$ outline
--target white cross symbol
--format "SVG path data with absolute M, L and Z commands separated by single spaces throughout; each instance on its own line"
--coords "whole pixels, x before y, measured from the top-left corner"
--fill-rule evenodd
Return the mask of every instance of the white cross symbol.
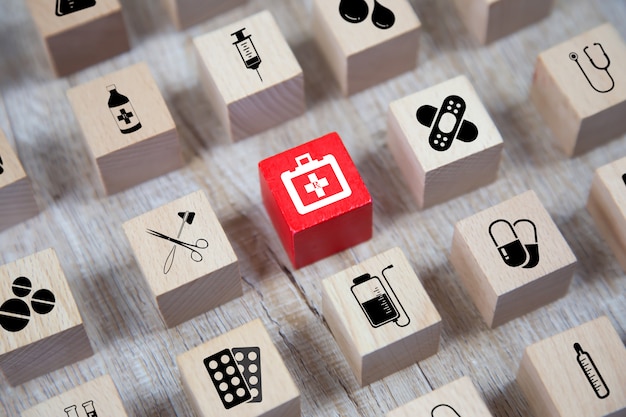
M 308 178 L 311 183 L 305 184 L 305 189 L 307 193 L 315 192 L 318 198 L 325 196 L 325 192 L 323 188 L 329 185 L 328 181 L 325 177 L 318 179 L 316 173 L 308 174 Z

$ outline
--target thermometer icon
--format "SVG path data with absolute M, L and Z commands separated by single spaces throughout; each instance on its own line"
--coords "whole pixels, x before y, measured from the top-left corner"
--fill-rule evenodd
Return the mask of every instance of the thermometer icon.
M 584 373 L 588 381 L 594 390 L 597 397 L 601 399 L 607 398 L 609 394 L 609 390 L 607 386 L 591 357 L 588 353 L 584 351 L 579 343 L 575 343 L 573 346 L 577 354 L 577 361 Z

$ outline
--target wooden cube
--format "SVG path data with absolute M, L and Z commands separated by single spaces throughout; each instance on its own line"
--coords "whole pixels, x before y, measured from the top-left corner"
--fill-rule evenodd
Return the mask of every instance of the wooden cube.
M 135 256 L 163 318 L 168 327 L 172 327 L 203 313 L 242 295 L 238 260 L 224 232 L 203 191 L 198 191 L 123 223 L 124 231 L 131 244 Z
M 54 397 L 29 409 L 22 412 L 20 417 L 44 417 L 59 416 L 63 415 L 69 417 L 93 417 L 100 416 L 105 417 L 109 416 L 122 417 L 128 417 L 123 405 L 121 399 L 112 379 L 109 375 L 105 375 L 77 387 L 60 395 Z
M 594 176 L 587 204 L 587 208 L 594 220 L 599 231 L 609 245 L 622 267 L 626 272 L 626 157 L 625 157 L 597 169 Z
M 384 5 L 376 1 L 350 1 L 314 0 L 313 5 L 312 29 L 315 39 L 344 95 L 351 95 L 413 69 L 417 66 L 417 62 L 421 24 L 408 0 L 387 1 Z
M 15 386 L 34 378 L 91 356 L 93 352 L 79 312 L 54 250 L 49 249 L 0 267 L 0 334 L 0 368 L 11 385 Z
M 299 268 L 363 242 L 371 238 L 373 225 L 373 210 L 371 197 L 344 145 L 337 133 L 331 133 L 322 137 L 295 147 L 261 161 L 258 166 L 263 202 L 271 220 L 294 267 Z
M 67 94 L 84 135 L 107 193 L 113 194 L 181 167 L 182 161 L 179 142 L 175 124 L 146 63 L 140 63 L 68 90 Z
M 39 211 L 30 181 L 20 162 L 16 153 L 14 152 L 2 130 L 0 130 L 0 231 L 4 230 L 12 226 L 36 215 Z
M 626 46 L 617 31 L 609 24 L 604 24 L 541 53 L 537 60 L 530 95 L 546 123 L 551 129 L 559 146 L 569 156 L 578 155 L 621 135 L 626 132 L 626 70 Z
M 546 18 L 551 12 L 554 5 L 554 0 L 453 0 L 462 20 L 470 33 L 482 44 L 490 43 L 513 33 Z
M 388 112 L 388 145 L 419 208 L 426 208 L 453 198 L 490 183 L 496 179 L 503 148 L 503 144 L 501 136 L 472 86 L 465 76 L 458 77 L 391 103 Z
M 454 233 L 450 259 L 461 281 L 488 325 L 494 327 L 534 310 L 565 295 L 572 279 L 576 263 L 576 258 L 548 213 L 542 205 L 534 191 L 528 191 L 456 223 Z
M 485 404 L 482 398 L 469 377 L 465 376 L 430 393 L 416 399 L 388 413 L 386 417 L 413 417 L 417 416 L 440 417 L 461 417 L 470 416 L 491 417 L 492 415 Z
M 57 76 L 64 76 L 75 72 L 127 51 L 130 47 L 121 7 L 119 0 L 58 0 L 54 1 L 46 0 L 27 0 L 26 2 L 42 39 L 52 66 Z
M 604 316 L 536 343 L 526 348 L 517 374 L 517 382 L 523 391 L 534 414 L 539 417 L 626 417 L 626 350 L 619 335 L 607 317 Z
M 165 4 L 171 17 L 179 29 L 184 29 L 202 22 L 226 11 L 246 3 L 247 0 L 165 0 Z
M 364 386 L 392 374 L 436 353 L 438 349 L 442 325 L 441 318 L 402 251 L 398 248 L 394 248 L 336 274 L 322 282 L 323 315 L 327 323 L 360 385 Z
M 231 139 L 238 140 L 266 130 L 304 113 L 305 107 L 304 79 L 302 70 L 281 32 L 272 15 L 266 10 L 250 17 L 194 39 L 194 43 L 198 56 L 200 77 L 208 98 Z
M 177 357 L 177 362 L 180 369 L 183 386 L 198 416 L 202 417 L 231 415 L 239 417 L 300 417 L 300 394 L 261 320 L 257 319 L 213 339 Z

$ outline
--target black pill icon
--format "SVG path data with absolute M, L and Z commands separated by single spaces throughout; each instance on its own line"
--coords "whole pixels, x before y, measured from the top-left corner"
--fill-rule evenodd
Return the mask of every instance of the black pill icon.
M 20 331 L 26 327 L 29 321 L 30 315 L 30 311 L 28 305 L 24 301 L 17 298 L 6 300 L 0 307 L 0 326 L 10 332 L 16 332 Z
M 42 289 L 34 292 L 31 302 L 31 306 L 34 311 L 39 314 L 43 315 L 48 313 L 52 311 L 55 305 L 55 298 L 54 294 L 50 291 L 46 289 Z
M 12 285 L 12 290 L 15 295 L 19 297 L 24 297 L 30 294 L 32 287 L 31 281 L 27 278 L 22 276 L 15 279 Z

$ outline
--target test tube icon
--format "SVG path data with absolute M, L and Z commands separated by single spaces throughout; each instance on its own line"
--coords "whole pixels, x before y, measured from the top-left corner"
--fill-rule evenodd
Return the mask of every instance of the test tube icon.
M 245 27 L 231 34 L 231 36 L 236 36 L 236 41 L 233 43 L 236 47 L 247 69 L 257 70 L 256 71 L 261 81 L 263 81 L 258 69 L 262 61 L 253 43 L 250 35 L 244 35 Z
M 575 343 L 573 346 L 577 354 L 577 361 L 584 373 L 589 383 L 592 387 L 597 397 L 601 399 L 608 397 L 609 393 L 609 389 L 588 352 L 584 351 L 579 343 Z

